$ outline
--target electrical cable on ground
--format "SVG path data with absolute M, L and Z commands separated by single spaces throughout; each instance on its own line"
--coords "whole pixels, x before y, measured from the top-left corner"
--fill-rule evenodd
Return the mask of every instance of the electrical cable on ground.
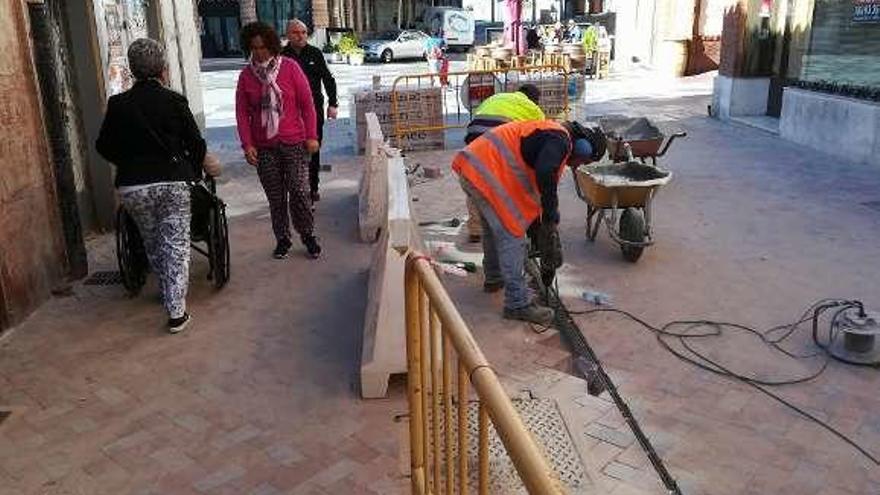
M 681 490 L 639 424 L 628 405 L 619 392 L 572 317 L 568 312 L 558 295 L 558 286 L 554 277 L 552 285 L 545 285 L 542 271 L 535 258 L 529 257 L 526 263 L 526 270 L 534 281 L 549 306 L 554 309 L 554 321 L 574 356 L 574 364 L 587 383 L 587 392 L 591 395 L 597 396 L 603 391 L 607 391 L 615 406 L 619 411 L 669 494 L 674 495 L 681 495 Z
M 793 323 L 778 326 L 762 331 L 740 324 L 707 320 L 687 320 L 670 322 L 660 327 L 655 327 L 627 311 L 611 308 L 601 308 L 578 311 L 568 311 L 569 315 L 585 316 L 601 313 L 608 313 L 625 316 L 654 334 L 658 342 L 664 349 L 683 361 L 709 372 L 745 383 L 813 422 L 851 446 L 876 465 L 880 465 L 880 459 L 856 442 L 829 424 L 767 389 L 772 387 L 805 383 L 815 379 L 825 372 L 832 359 L 852 365 L 880 368 L 880 363 L 865 363 L 852 361 L 830 352 L 831 345 L 837 337 L 835 333 L 835 323 L 844 310 L 856 308 L 864 315 L 863 304 L 858 301 L 838 299 L 824 299 L 813 304 Z M 765 344 L 790 358 L 798 360 L 824 358 L 816 370 L 803 376 L 784 380 L 766 380 L 736 372 L 695 349 L 688 341 L 692 339 L 702 339 L 722 336 L 725 328 L 739 330 L 755 336 Z M 795 354 L 781 345 L 794 334 L 800 326 L 807 322 L 812 322 L 812 338 L 819 351 L 811 354 Z M 830 322 L 827 340 L 823 341 L 819 334 L 819 321 L 823 314 L 834 309 Z M 687 352 L 682 352 L 670 344 L 671 340 L 677 341 Z M 549 327 L 533 328 L 537 333 L 544 333 Z M 671 330 L 679 327 L 685 327 L 680 331 Z M 698 331 L 704 328 L 709 330 Z

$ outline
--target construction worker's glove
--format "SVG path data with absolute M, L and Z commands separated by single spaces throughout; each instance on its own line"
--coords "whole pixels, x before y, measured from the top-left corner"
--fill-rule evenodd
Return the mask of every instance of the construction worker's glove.
M 547 272 L 551 271 L 554 273 L 558 268 L 562 266 L 563 258 L 561 243 L 556 224 L 553 222 L 542 222 L 539 229 L 538 243 L 541 254 L 541 264 L 542 272 Z
M 533 258 L 537 257 L 539 262 L 541 281 L 544 287 L 549 287 L 555 279 L 556 271 L 563 263 L 561 245 L 555 222 L 534 222 L 529 230 L 529 236 L 531 240 L 531 246 L 529 256 Z

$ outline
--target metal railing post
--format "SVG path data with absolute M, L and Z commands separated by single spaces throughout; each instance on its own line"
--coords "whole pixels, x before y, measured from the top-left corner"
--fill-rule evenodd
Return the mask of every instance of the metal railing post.
M 407 343 L 406 348 L 408 369 L 407 389 L 410 420 L 409 426 L 410 436 L 411 486 L 413 493 L 422 495 L 427 494 L 424 466 L 422 426 L 424 422 L 422 404 L 421 359 L 420 353 L 421 347 L 419 316 L 419 305 L 420 291 L 418 275 L 413 270 L 407 270 L 405 274 L 405 314 Z
M 413 491 L 422 494 L 439 494 L 441 490 L 441 456 L 440 447 L 441 389 L 443 395 L 445 429 L 446 493 L 452 493 L 451 420 L 450 402 L 451 377 L 446 346 L 450 345 L 458 356 L 458 415 L 459 493 L 466 494 L 468 490 L 467 394 L 472 383 L 479 399 L 478 430 L 478 493 L 489 493 L 489 445 L 488 428 L 490 420 L 529 493 L 545 495 L 563 494 L 562 489 L 540 448 L 525 425 L 427 259 L 417 253 L 410 253 L 406 264 L 405 281 L 409 390 L 412 481 Z M 430 375 L 431 407 L 432 472 L 425 466 L 429 457 L 426 385 Z

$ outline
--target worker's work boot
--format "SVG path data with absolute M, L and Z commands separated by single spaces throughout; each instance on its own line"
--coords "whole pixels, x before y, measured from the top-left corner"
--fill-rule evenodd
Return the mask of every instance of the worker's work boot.
M 504 288 L 504 281 L 502 280 L 490 281 L 488 280 L 484 282 L 483 287 L 484 292 L 489 293 L 494 293 L 499 291 Z
M 554 318 L 554 312 L 551 308 L 537 304 L 533 302 L 527 306 L 520 308 L 513 309 L 505 307 L 503 313 L 504 319 L 519 320 L 542 325 L 547 325 L 551 324 Z

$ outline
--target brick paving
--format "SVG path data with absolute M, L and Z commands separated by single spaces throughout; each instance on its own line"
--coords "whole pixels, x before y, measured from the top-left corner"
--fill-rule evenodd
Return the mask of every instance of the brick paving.
M 268 258 L 272 247 L 265 204 L 252 170 L 242 164 L 228 127 L 211 128 L 212 145 L 229 164 L 220 191 L 230 202 L 234 275 L 228 287 L 215 293 L 204 279 L 207 263 L 196 255 L 189 301 L 195 321 L 181 336 L 165 336 L 154 285 L 137 299 L 125 299 L 119 287 L 74 286 L 74 296 L 53 299 L 13 332 L 0 336 L 0 409 L 13 412 L 0 426 L 0 494 L 309 494 L 406 493 L 405 433 L 403 380 L 393 380 L 388 400 L 362 401 L 357 396 L 357 369 L 370 247 L 355 243 L 357 161 L 345 156 L 352 130 L 343 120 L 330 129 L 333 171 L 325 176 L 317 223 L 327 254 L 316 264 L 297 254 L 283 263 Z M 572 309 L 589 307 L 576 296 L 587 286 L 609 293 L 615 305 L 657 323 L 683 317 L 720 318 L 764 327 L 790 320 L 811 301 L 828 296 L 858 297 L 870 307 L 880 307 L 876 266 L 880 226 L 871 205 L 880 189 L 875 171 L 803 149 L 750 129 L 704 119 L 707 97 L 680 94 L 674 99 L 592 97 L 583 113 L 647 113 L 669 127 L 683 127 L 691 134 L 662 161 L 677 175 L 658 198 L 655 218 L 658 241 L 635 266 L 625 262 L 603 232 L 594 246 L 583 242 L 582 207 L 566 177 L 561 198 L 566 265 L 560 273 L 561 289 Z M 880 494 L 880 472 L 838 440 L 746 386 L 700 372 L 664 353 L 652 337 L 624 320 L 608 315 L 578 318 L 588 337 L 686 494 Z M 529 393 L 555 399 L 597 493 L 624 495 L 664 493 L 647 460 L 608 398 L 587 396 L 583 382 L 567 374 L 568 355 L 555 332 L 537 336 L 527 326 L 499 320 L 501 296 L 482 294 L 478 277 L 445 276 L 448 287 L 512 395 Z M 779 389 L 784 396 L 827 420 L 880 456 L 878 372 L 834 365 L 818 381 Z M 444 167 L 446 176 L 414 186 L 419 220 L 444 220 L 465 214 L 463 197 L 448 169 L 448 153 L 410 155 L 411 160 Z M 804 367 L 775 361 L 753 343 L 732 338 L 705 345 L 738 367 L 770 376 L 801 373 Z M 92 271 L 114 269 L 112 239 L 104 236 L 89 240 Z M 434 228 L 424 231 L 428 240 L 461 241 L 460 232 Z M 806 350 L 810 342 L 801 338 L 792 345 Z
M 561 234 L 567 263 L 560 272 L 560 290 L 572 310 L 595 307 L 580 299 L 581 290 L 592 288 L 610 294 L 613 304 L 658 325 L 674 319 L 712 318 L 766 328 L 795 319 L 809 304 L 823 297 L 858 297 L 869 307 L 880 308 L 880 281 L 872 268 L 880 251 L 880 221 L 868 206 L 880 189 L 875 170 L 798 147 L 756 129 L 724 124 L 704 117 L 708 97 L 687 95 L 672 99 L 595 97 L 581 110 L 589 116 L 610 113 L 650 116 L 666 130 L 687 130 L 690 137 L 676 144 L 660 163 L 674 171 L 674 179 L 657 197 L 654 220 L 657 241 L 636 265 L 625 262 L 603 229 L 595 245 L 584 241 L 583 207 L 567 174 L 560 189 Z M 576 318 L 684 493 L 713 495 L 786 493 L 851 495 L 880 493 L 880 469 L 837 438 L 750 387 L 699 370 L 667 354 L 650 335 L 631 322 L 608 314 Z M 588 397 L 583 382 L 563 373 L 570 365 L 557 334 L 535 335 L 527 326 L 500 321 L 501 297 L 482 294 L 480 276 L 446 276 L 447 285 L 512 394 L 524 389 L 557 399 L 598 493 L 631 494 L 664 493 L 656 475 L 620 415 L 606 397 Z M 820 378 L 808 383 L 773 390 L 851 437 L 880 457 L 880 418 L 870 412 L 880 407 L 878 371 L 832 363 Z M 752 341 L 733 335 L 695 345 L 736 369 L 770 378 L 798 377 L 821 363 L 784 361 Z M 444 167 L 445 177 L 415 185 L 416 208 L 422 220 L 465 219 L 463 195 L 448 167 L 450 152 L 410 154 L 411 163 Z M 464 251 L 474 251 L 459 230 L 431 227 L 425 231 L 429 240 L 455 242 Z M 804 327 L 790 343 L 790 348 L 802 352 L 814 349 Z
M 274 246 L 264 205 L 258 205 L 259 186 L 253 171 L 232 163 L 220 186 L 221 195 L 231 201 L 232 281 L 217 293 L 205 279 L 207 262 L 195 253 L 189 305 L 195 321 L 182 335 L 167 336 L 155 286 L 149 284 L 140 298 L 126 299 L 120 286 L 74 286 L 74 296 L 50 301 L 0 343 L 0 410 L 12 409 L 12 415 L 0 425 L 0 494 L 341 494 L 400 494 L 406 483 L 399 459 L 401 424 L 394 419 L 406 409 L 400 381 L 392 386 L 390 400 L 362 401 L 357 396 L 357 373 L 370 247 L 356 242 L 356 167 L 324 175 L 324 198 L 318 209 L 318 224 L 326 255 L 322 261 L 312 262 L 297 247 L 289 260 L 277 261 L 268 256 Z M 111 236 L 91 239 L 92 271 L 115 269 Z

